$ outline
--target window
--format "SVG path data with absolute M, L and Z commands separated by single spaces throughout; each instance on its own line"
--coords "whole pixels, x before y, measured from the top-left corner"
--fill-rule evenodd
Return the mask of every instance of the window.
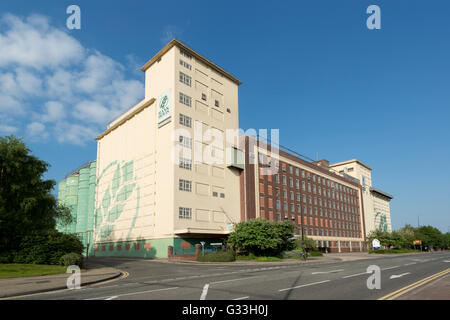
M 180 117 L 179 120 L 180 124 L 185 126 L 191 128 L 192 124 L 192 120 L 191 117 L 181 114 L 180 113 Z
M 179 168 L 190 170 L 192 170 L 192 160 L 190 159 L 188 159 L 181 157 L 179 159 Z
M 192 217 L 192 210 L 191 208 L 179 207 L 179 218 L 182 219 L 191 219 Z
M 282 177 L 282 181 L 283 185 L 286 185 L 286 176 L 283 175 Z
M 184 191 L 192 192 L 192 182 L 188 180 L 180 179 L 179 180 L 179 190 Z
M 298 179 L 296 179 L 296 189 L 299 189 L 300 188 L 300 184 Z
M 225 198 L 225 194 L 224 193 L 220 193 L 220 197 L 223 198 Z
M 302 168 L 301 173 L 301 177 L 304 178 L 305 178 L 305 172 Z
M 281 182 L 279 180 L 279 175 L 277 174 L 275 174 L 275 182 L 277 183 Z
M 302 181 L 302 190 L 306 191 L 304 190 L 306 190 L 305 185 L 305 181 Z
M 188 53 L 182 49 L 180 49 L 180 54 L 185 57 L 189 59 L 192 59 L 192 56 Z
M 191 107 L 192 105 L 192 101 L 191 97 L 188 96 L 180 92 L 179 95 L 179 102 L 187 106 Z
M 289 181 L 290 188 L 291 187 L 293 187 L 293 180 L 290 176 Z
M 217 100 L 215 100 L 215 106 L 217 107 L 221 106 L 219 104 L 219 101 Z
M 278 200 L 276 200 L 276 209 L 280 210 L 280 201 Z
M 299 168 L 295 168 L 295 175 L 298 176 L 299 176 Z
M 289 173 L 292 174 L 293 172 L 293 168 L 290 164 L 289 166 Z
M 288 210 L 287 205 L 287 204 L 285 201 L 283 204 L 283 210 L 286 211 Z
M 276 215 L 276 221 L 281 221 L 281 215 L 282 214 L 278 213 Z
M 184 136 L 179 136 L 179 141 L 180 145 L 182 145 L 184 147 L 188 148 L 192 148 L 192 139 Z
M 231 113 L 231 109 L 229 108 L 226 109 L 228 113 Z
M 296 201 L 300 202 L 301 201 L 300 194 L 301 193 L 297 193 L 296 196 Z
M 294 208 L 294 204 L 292 202 L 290 205 L 290 210 L 291 212 L 295 212 Z
M 179 61 L 181 66 L 182 66 L 190 70 L 192 70 L 192 69 L 191 65 L 181 59 Z
M 312 184 L 308 183 L 308 192 L 311 192 L 311 185 Z
M 180 82 L 181 82 L 189 86 L 191 86 L 192 81 L 191 77 L 187 75 L 180 71 L 179 74 L 179 78 Z
M 202 93 L 202 100 L 206 101 L 207 99 L 206 94 L 204 93 Z
M 291 190 L 290 193 L 290 200 L 294 200 L 294 194 Z
M 216 192 L 214 192 L 212 193 L 213 197 L 218 197 L 218 193 Z
M 283 198 L 287 198 L 287 191 L 285 190 L 283 190 Z

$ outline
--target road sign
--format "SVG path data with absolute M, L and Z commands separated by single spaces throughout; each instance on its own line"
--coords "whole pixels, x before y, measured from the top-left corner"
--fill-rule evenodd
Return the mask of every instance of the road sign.
M 374 239 L 372 242 L 372 245 L 373 249 L 379 249 L 380 247 L 380 241 L 378 239 Z
M 413 243 L 415 245 L 422 245 L 422 241 L 420 240 L 414 240 Z

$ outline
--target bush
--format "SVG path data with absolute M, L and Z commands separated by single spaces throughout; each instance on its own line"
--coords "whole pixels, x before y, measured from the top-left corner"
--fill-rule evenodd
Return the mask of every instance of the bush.
M 298 259 L 302 258 L 302 251 L 297 249 L 296 250 L 286 251 L 282 252 L 281 257 L 284 259 Z
M 323 254 L 321 252 L 317 251 L 312 251 L 310 254 L 311 257 L 316 257 L 323 256 Z
M 236 260 L 235 254 L 234 251 L 229 250 L 231 251 L 223 251 L 207 252 L 203 254 L 201 252 L 197 258 L 197 261 L 204 262 L 231 262 Z
M 60 264 L 67 267 L 67 266 L 76 265 L 83 269 L 84 265 L 84 257 L 80 254 L 72 252 L 67 254 L 66 254 L 61 257 L 59 263 L 60 261 Z
M 8 264 L 13 262 L 14 258 L 14 254 L 11 252 L 1 252 L 0 255 L 0 264 Z
M 234 249 L 244 251 L 259 256 L 277 256 L 281 252 L 285 250 L 291 250 L 296 246 L 292 239 L 294 235 L 294 224 L 289 221 L 277 222 L 260 219 L 253 219 L 247 221 L 241 222 L 235 225 L 234 231 L 229 234 L 228 241 Z
M 33 233 L 24 237 L 21 242 L 19 251 L 15 252 L 13 260 L 14 263 L 35 264 L 39 264 L 58 265 L 62 256 L 69 253 L 73 253 L 82 254 L 84 247 L 83 245 L 76 235 L 66 234 L 54 230 L 43 233 Z
M 369 250 L 369 254 L 375 253 L 380 254 L 388 254 L 405 253 L 410 253 L 419 252 L 418 250 L 408 249 L 400 248 L 402 249 L 395 248 L 393 249 L 385 249 Z

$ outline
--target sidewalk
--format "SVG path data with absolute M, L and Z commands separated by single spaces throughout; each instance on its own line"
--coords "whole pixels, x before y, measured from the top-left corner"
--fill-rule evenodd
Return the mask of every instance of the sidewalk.
M 71 275 L 67 273 L 63 274 L 41 276 L 23 277 L 0 279 L 0 298 L 14 297 L 19 296 L 56 290 L 67 289 L 67 279 Z M 117 278 L 121 276 L 122 272 L 113 268 L 90 264 L 88 271 L 81 272 L 81 286 L 105 281 Z
M 420 286 L 402 296 L 399 297 L 398 300 L 450 300 L 450 274 L 446 275 L 428 283 L 423 286 Z

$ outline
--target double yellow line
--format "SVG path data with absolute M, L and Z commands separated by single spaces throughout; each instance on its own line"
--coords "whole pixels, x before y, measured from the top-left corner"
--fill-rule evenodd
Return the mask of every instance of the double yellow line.
M 406 293 L 412 290 L 436 279 L 445 275 L 450 272 L 450 268 L 447 269 L 442 271 L 438 273 L 431 276 L 425 278 L 407 286 L 400 289 L 378 299 L 379 300 L 393 300 Z

